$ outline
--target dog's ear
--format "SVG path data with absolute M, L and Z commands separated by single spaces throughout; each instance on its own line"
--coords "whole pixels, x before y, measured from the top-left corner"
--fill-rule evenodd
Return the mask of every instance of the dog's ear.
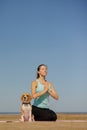
M 32 100 L 32 96 L 29 94 L 27 94 L 28 100 L 31 101 Z
M 22 102 L 23 100 L 24 94 L 23 93 L 20 99 Z

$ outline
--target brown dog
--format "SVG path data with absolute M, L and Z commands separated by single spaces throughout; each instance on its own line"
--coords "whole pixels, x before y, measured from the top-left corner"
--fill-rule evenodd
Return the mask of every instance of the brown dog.
M 34 121 L 34 116 L 32 114 L 32 107 L 30 103 L 30 102 L 32 99 L 31 95 L 27 93 L 23 93 L 25 94 L 22 94 L 21 99 L 22 103 L 21 108 L 21 117 L 20 121 L 24 122 L 25 121 L 30 121 L 28 122 Z

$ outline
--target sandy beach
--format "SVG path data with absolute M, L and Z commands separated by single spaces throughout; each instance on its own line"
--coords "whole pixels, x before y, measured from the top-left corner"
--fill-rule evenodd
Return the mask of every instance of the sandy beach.
M 20 115 L 18 113 L 17 115 L 15 114 L 11 115 L 13 114 L 0 114 L 0 130 L 25 130 L 23 129 L 30 130 L 28 129 L 33 130 L 43 130 L 41 129 L 50 130 L 87 130 L 87 114 L 58 114 L 58 120 L 55 122 L 43 122 L 45 121 L 41 122 L 40 121 L 36 122 L 19 122 Z

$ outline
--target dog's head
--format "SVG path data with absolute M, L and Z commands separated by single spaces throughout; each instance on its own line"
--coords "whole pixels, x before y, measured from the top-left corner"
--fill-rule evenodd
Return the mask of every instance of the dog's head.
M 24 93 L 23 95 L 22 93 L 21 100 L 23 103 L 29 103 L 30 102 L 32 98 L 30 94 L 26 93 Z

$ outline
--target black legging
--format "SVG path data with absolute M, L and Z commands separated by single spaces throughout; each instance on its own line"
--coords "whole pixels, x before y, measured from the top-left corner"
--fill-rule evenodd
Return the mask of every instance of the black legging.
M 57 116 L 55 112 L 49 109 L 41 108 L 35 107 L 37 106 L 32 106 L 32 113 L 34 116 L 35 121 L 56 121 L 57 120 Z

